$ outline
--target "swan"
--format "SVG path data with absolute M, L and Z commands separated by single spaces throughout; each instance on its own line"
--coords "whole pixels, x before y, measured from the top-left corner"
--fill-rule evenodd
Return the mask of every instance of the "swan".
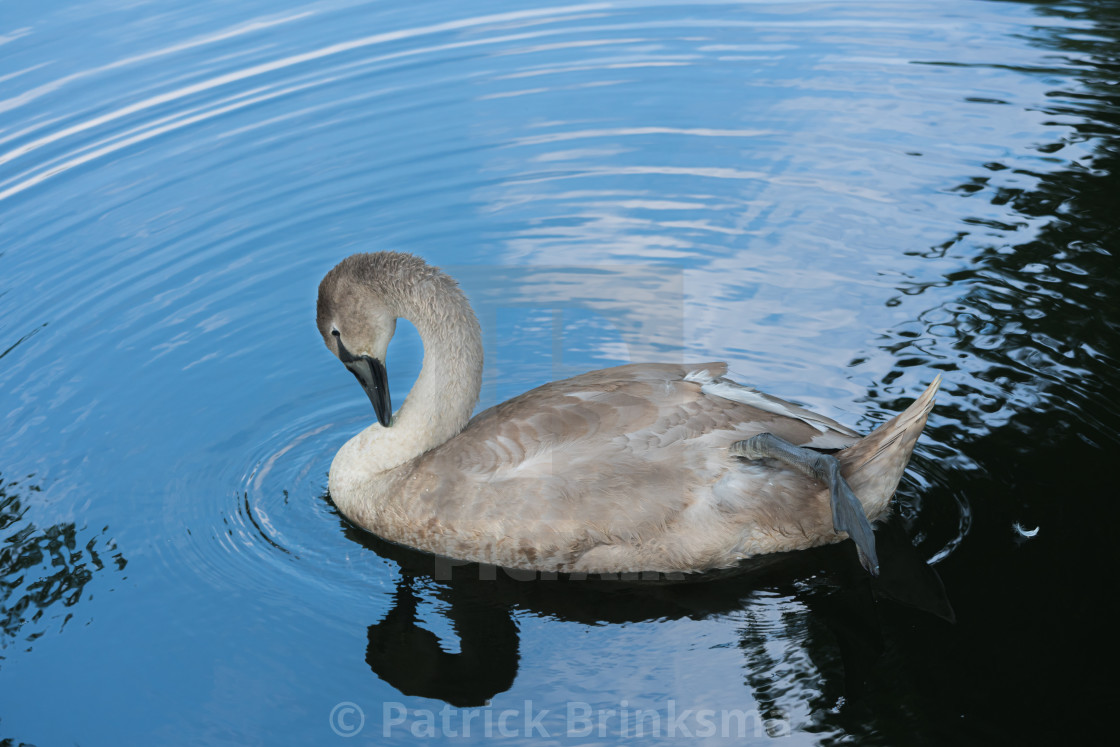
M 480 393 L 484 354 L 479 323 L 457 281 L 414 255 L 396 252 L 352 254 L 327 273 L 318 289 L 317 326 L 328 349 L 355 375 L 373 405 L 377 420 L 345 443 L 331 462 L 327 489 L 336 506 L 353 523 L 388 540 L 447 557 L 529 571 L 574 573 L 696 572 L 729 567 L 748 557 L 853 539 L 862 565 L 875 576 L 879 568 L 871 522 L 883 517 L 930 411 L 940 376 L 906 410 L 865 437 L 835 421 L 726 378 L 726 363 L 622 365 L 548 383 L 471 417 Z M 411 321 L 419 333 L 424 348 L 421 372 L 401 408 L 393 414 L 385 367 L 386 351 L 399 317 Z

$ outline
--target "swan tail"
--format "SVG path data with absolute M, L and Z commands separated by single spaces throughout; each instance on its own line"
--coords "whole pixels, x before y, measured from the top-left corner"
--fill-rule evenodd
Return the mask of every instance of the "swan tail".
M 923 430 L 932 407 L 941 379 L 939 374 L 925 391 L 904 411 L 859 441 L 836 455 L 840 462 L 842 474 L 863 505 L 869 518 L 874 521 L 885 512 L 908 463 L 917 440 Z

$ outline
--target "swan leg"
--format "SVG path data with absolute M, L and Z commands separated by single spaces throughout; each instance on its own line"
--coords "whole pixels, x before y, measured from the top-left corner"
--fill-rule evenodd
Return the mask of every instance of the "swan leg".
M 830 490 L 834 531 L 846 532 L 856 545 L 861 564 L 871 575 L 878 576 L 879 570 L 874 534 L 862 505 L 841 474 L 839 461 L 833 456 L 795 445 L 771 433 L 763 433 L 746 440 L 736 442 L 729 447 L 732 455 L 752 459 L 771 458 L 795 469 L 805 475 L 827 484 Z

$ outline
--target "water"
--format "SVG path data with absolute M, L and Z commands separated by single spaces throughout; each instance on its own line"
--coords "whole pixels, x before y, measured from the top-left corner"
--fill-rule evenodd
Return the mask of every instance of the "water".
M 1115 491 L 1106 475 L 1116 439 L 1117 174 L 1120 169 L 1120 13 L 1111 4 L 732 2 L 472 3 L 262 2 L 5 3 L 0 43 L 0 739 L 37 744 L 292 744 L 332 742 L 357 729 L 356 743 L 530 741 L 611 743 L 638 734 L 754 742 L 886 744 L 1094 736 L 1108 732 L 1105 601 Z M 373 417 L 362 391 L 322 347 L 312 320 L 318 278 L 351 251 L 408 249 L 460 276 L 487 329 L 484 407 L 556 377 L 629 360 L 727 360 L 739 377 L 864 430 L 884 421 L 941 371 L 944 391 L 898 496 L 898 518 L 880 533 L 886 578 L 871 585 L 844 545 L 780 559 L 743 576 L 684 587 L 533 583 L 461 568 L 452 581 L 429 560 L 353 531 L 325 498 L 326 473 L 336 448 Z M 417 335 L 403 323 L 388 359 L 399 403 L 420 365 Z

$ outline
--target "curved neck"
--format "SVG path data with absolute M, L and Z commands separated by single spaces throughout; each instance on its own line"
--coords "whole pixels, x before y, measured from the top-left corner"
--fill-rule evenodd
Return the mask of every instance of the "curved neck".
M 452 293 L 442 288 L 438 293 L 424 294 L 409 308 L 398 309 L 398 315 L 414 324 L 421 338 L 424 351 L 422 367 L 419 376 L 388 430 L 392 436 L 410 444 L 413 452 L 404 462 L 445 442 L 460 432 L 470 419 L 479 397 L 483 366 L 483 350 L 479 324 L 465 297 L 456 285 L 451 287 Z M 418 290 L 429 286 L 425 283 Z
M 479 396 L 483 365 L 483 349 L 478 322 L 466 298 L 453 280 L 441 274 L 407 286 L 388 301 L 391 314 L 410 321 L 418 329 L 424 348 L 423 365 L 416 382 L 387 429 L 375 423 L 348 441 L 338 453 L 332 464 L 330 478 L 332 496 L 343 496 L 358 485 L 381 482 L 378 478 L 451 439 L 462 430 L 470 419 Z

